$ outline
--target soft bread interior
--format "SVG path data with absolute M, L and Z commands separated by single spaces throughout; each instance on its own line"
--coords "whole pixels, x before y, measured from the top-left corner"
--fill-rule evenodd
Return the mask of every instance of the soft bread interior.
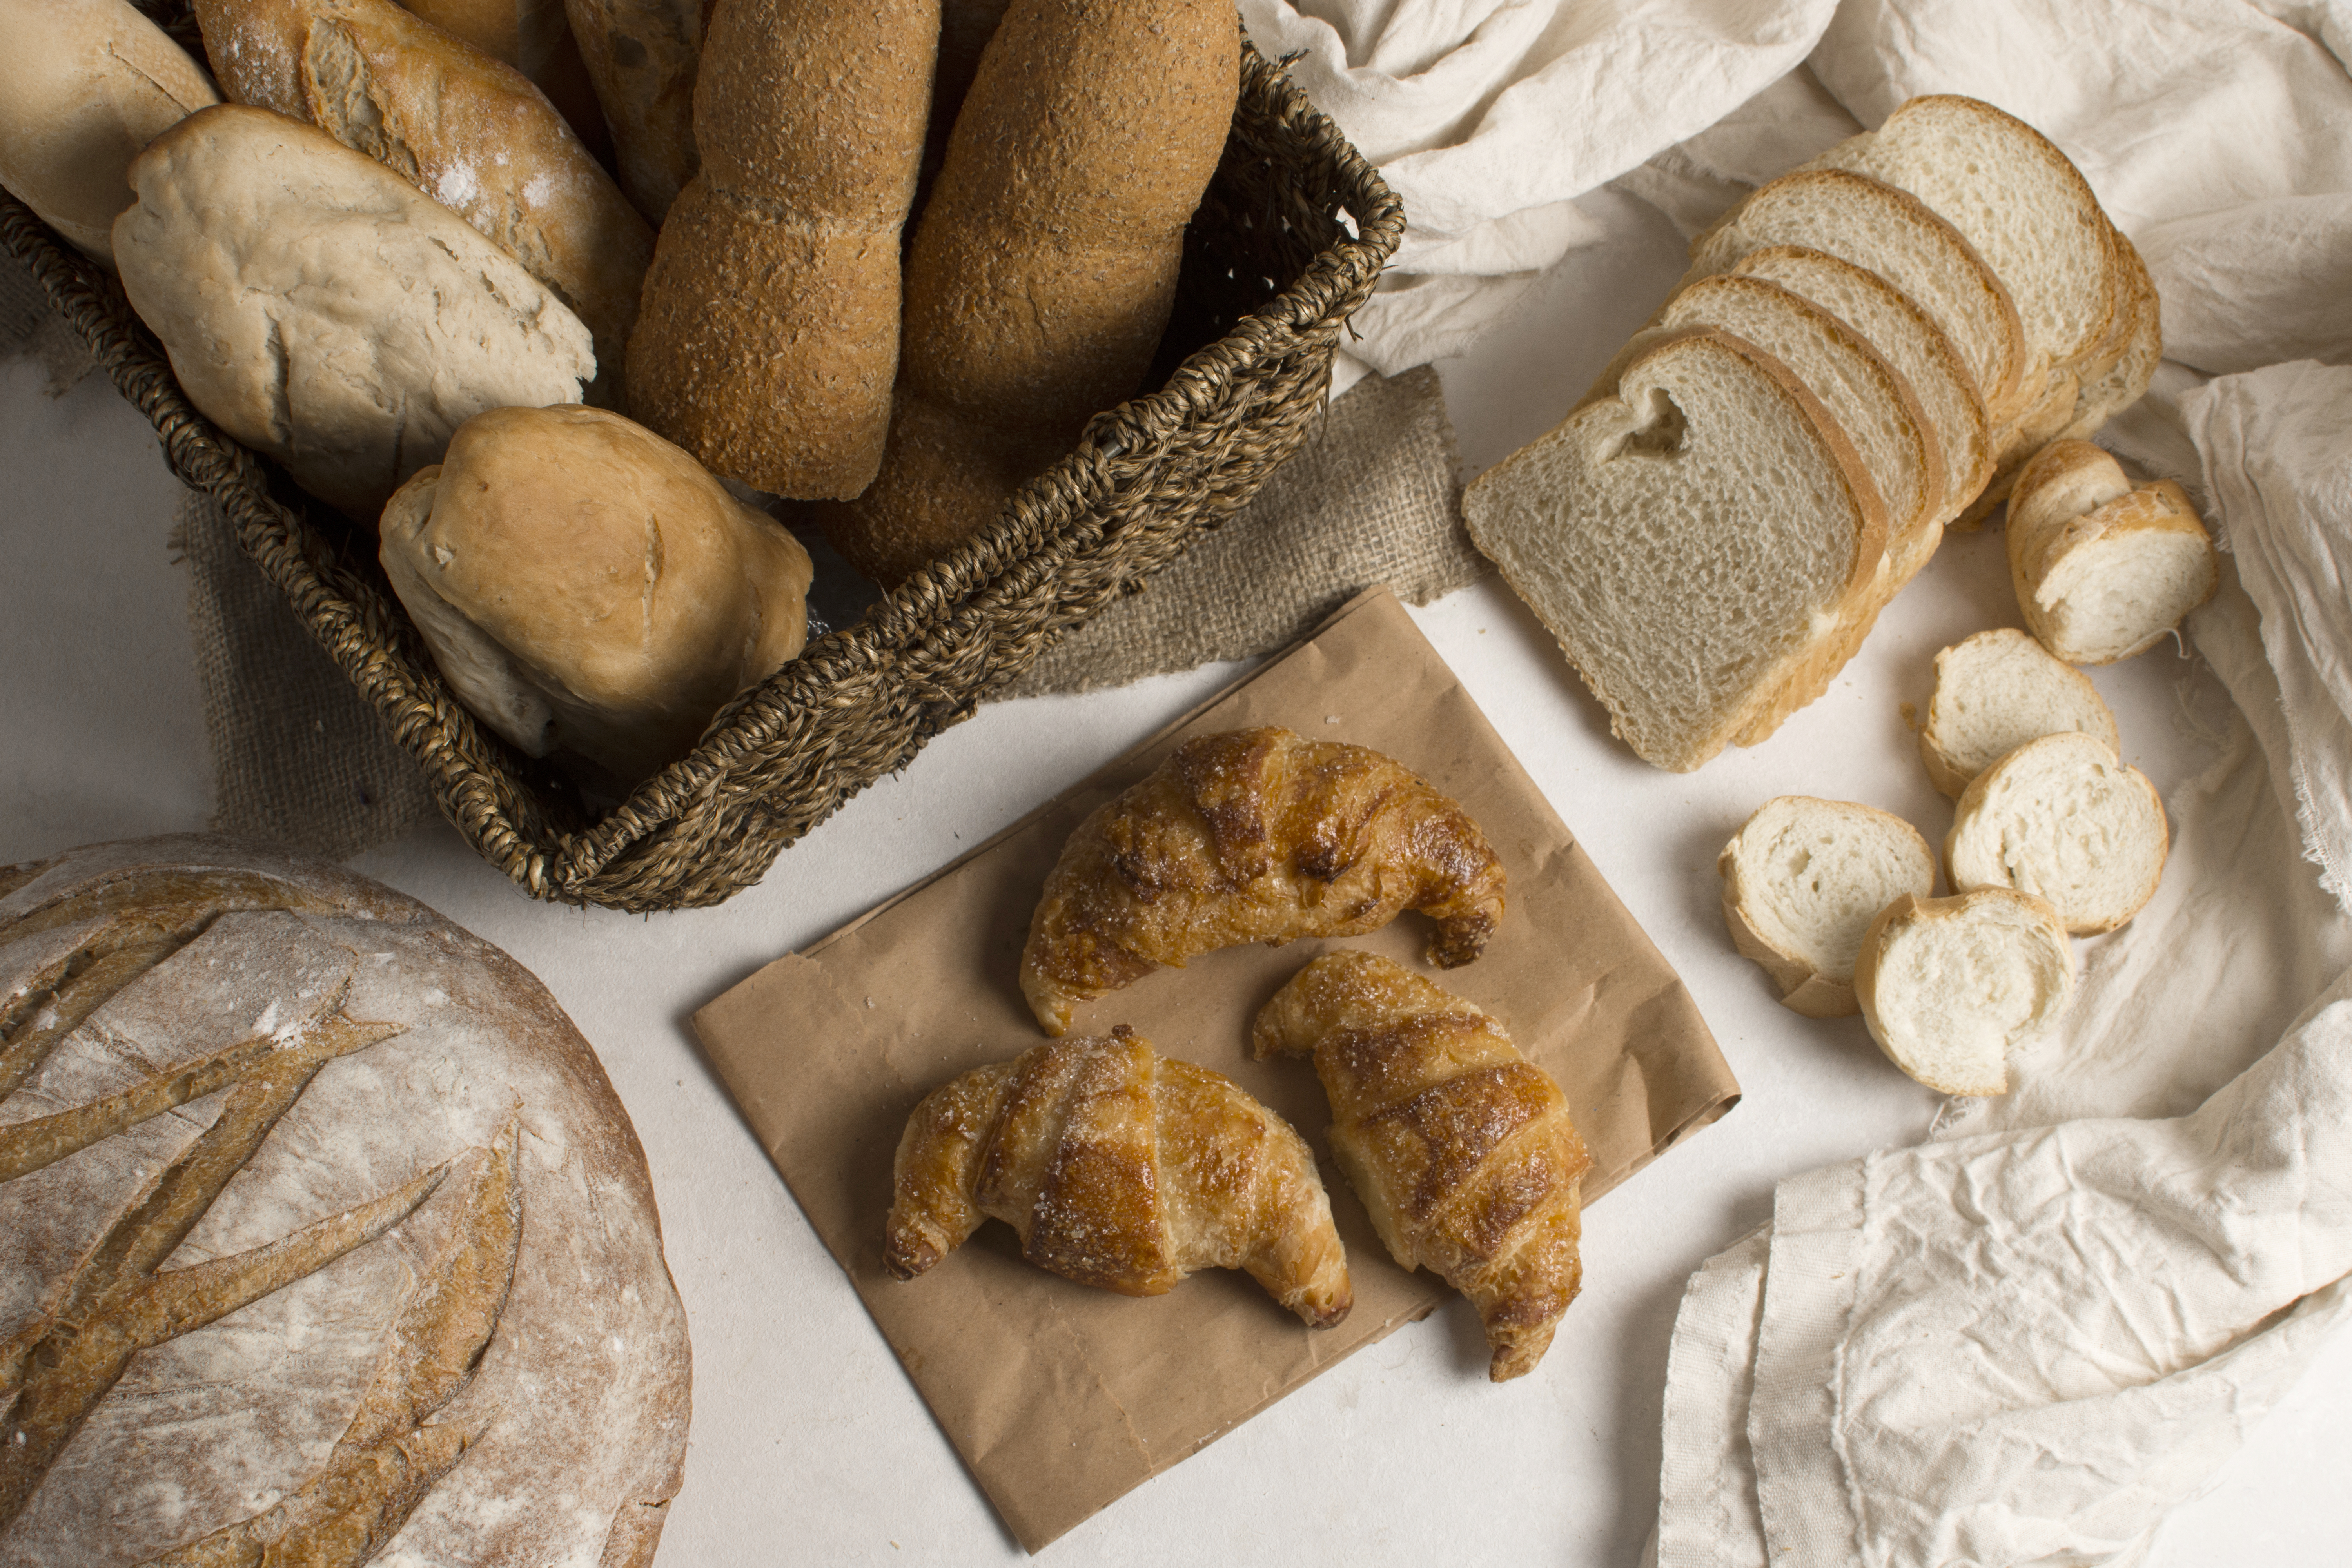
M 1932 892 L 1937 865 L 1926 841 L 1906 821 L 1865 805 L 1785 795 L 1766 803 L 1727 846 L 1717 864 L 1726 882 L 1727 913 L 1786 963 L 1773 967 L 1788 996 L 1814 978 L 1849 989 L 1864 932 L 1876 915 L 1905 892 L 1923 897 Z M 1849 1005 L 1830 1013 L 1810 1005 L 1797 1009 L 1824 1016 L 1853 1010 Z
M 1948 1094 L 1986 1095 L 2006 1092 L 2008 1052 L 2053 1024 L 2072 998 L 2074 960 L 2065 936 L 2046 905 L 2028 896 L 2004 890 L 1932 900 L 1901 900 L 1886 911 L 1870 931 L 1855 982 L 1867 1027 L 1890 1059 L 1922 1084 Z
M 2115 718 L 2093 685 L 2077 670 L 2052 656 L 2032 635 L 2014 627 L 1982 632 L 1938 653 L 1936 661 L 1936 685 L 1921 735 L 1921 752 L 1933 781 L 1942 793 L 1955 797 L 1984 769 L 2016 747 L 2046 734 L 2073 731 L 2097 737 L 2112 751 L 2120 745 Z
M 1635 752 L 1663 768 L 1693 769 L 1722 748 L 1752 704 L 1768 695 L 1809 639 L 1832 626 L 1848 586 L 1876 570 L 1885 538 L 1884 512 L 1857 495 L 1858 458 L 1788 371 L 1720 333 L 1697 332 L 1663 342 L 1625 371 L 1618 396 L 1588 406 L 1474 482 L 1464 500 L 1472 537 L 1551 630 Z
M 2078 935 L 2110 931 L 2130 920 L 2156 889 L 2168 847 L 2168 833 L 2160 799 L 2146 775 L 2122 763 L 2104 741 L 2071 731 L 2029 741 L 1986 769 L 1961 795 L 1945 849 L 1951 885 L 1959 890 L 2007 887 L 2049 900 L 2068 931 Z

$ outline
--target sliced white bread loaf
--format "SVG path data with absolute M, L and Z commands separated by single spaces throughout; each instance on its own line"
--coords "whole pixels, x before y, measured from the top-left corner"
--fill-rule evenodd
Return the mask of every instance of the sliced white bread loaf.
M 1878 275 L 1825 252 L 1801 247 L 1774 246 L 1749 253 L 1737 263 L 1733 274 L 1768 279 L 1827 310 L 1862 334 L 1914 389 L 1937 437 L 1945 461 L 1945 512 L 1957 512 L 1980 490 L 1993 470 L 1990 427 L 1981 395 L 1951 341 L 1918 304 Z
M 2002 888 L 1932 900 L 1901 896 L 1871 923 L 1858 954 L 1853 985 L 1868 1031 L 1890 1059 L 1918 1082 L 1948 1095 L 1990 1095 L 2007 1092 L 2009 1052 L 2057 1021 L 2073 997 L 2074 962 L 2066 934 L 2051 905 L 2040 899 Z
M 1877 130 L 1843 142 L 1811 164 L 1866 174 L 1913 194 L 1956 227 L 1999 276 L 2015 303 L 2025 334 L 2029 370 L 2074 367 L 2100 347 L 2122 302 L 2122 279 L 2111 247 L 2112 231 L 2088 184 L 2063 153 L 2032 127 L 1990 104 L 1957 95 L 1936 95 L 1912 99 L 1895 110 Z
M 2113 457 L 2084 441 L 2052 443 L 2021 471 L 2010 502 L 2007 544 L 2013 584 L 2028 626 L 2054 655 L 2073 664 L 2105 664 L 2135 656 L 2171 632 L 2188 611 L 2209 600 L 2219 584 L 2218 552 L 2184 490 L 2169 480 L 2134 489 Z
M 1699 277 L 1730 270 L 1749 252 L 1773 246 L 1797 246 L 1821 250 L 1876 273 L 1927 310 L 1958 351 L 1993 420 L 2007 418 L 2016 407 L 2026 356 L 2021 319 L 2001 281 L 1957 229 L 1913 195 L 1876 180 L 1838 169 L 1797 172 L 1766 184 L 1692 243 L 1692 273 Z
M 2114 930 L 2129 921 L 2157 889 L 2168 848 L 2168 829 L 2160 798 L 2146 774 L 2120 762 L 2113 749 L 2096 736 L 2069 731 L 2029 741 L 1984 769 L 1960 795 L 1943 849 L 1948 882 L 1958 891 L 2005 886 L 2048 900 L 2070 934 L 2085 935 Z
M 1617 396 L 1588 405 L 1474 481 L 1463 501 L 1471 537 L 1550 630 L 1636 754 L 1663 768 L 1685 772 L 1712 757 L 1778 688 L 1812 641 L 1834 628 L 1845 597 L 1877 571 L 1887 534 L 1885 512 L 1853 447 L 1812 394 L 1780 362 L 1726 334 L 1704 331 L 1667 339 L 1624 370 Z
M 1783 1005 L 1809 1017 L 1847 1016 L 1859 1010 L 1852 980 L 1864 934 L 1877 913 L 1904 893 L 1924 898 L 1933 892 L 1937 863 L 1926 840 L 1907 821 L 1870 805 L 1784 795 L 1766 803 L 1726 846 L 1718 858 L 1724 919 L 1738 952 L 1762 966 L 1779 986 Z
M 2012 627 L 1984 631 L 1937 654 L 1936 684 L 1918 741 L 1922 758 L 1933 784 L 1945 795 L 1958 797 L 1979 773 L 2018 746 L 2046 734 L 2078 731 L 2099 739 L 2112 752 L 2120 747 L 2115 716 L 2083 673 L 2052 656 L 2032 634 Z
M 2162 356 L 2160 300 L 2142 258 L 2127 238 L 2116 232 L 2112 237 L 2125 282 L 2125 307 L 2119 314 L 2112 360 L 2103 354 L 2082 371 L 2083 384 L 2074 418 L 2059 434 L 2057 439 L 2087 439 L 2116 415 L 2142 397 Z

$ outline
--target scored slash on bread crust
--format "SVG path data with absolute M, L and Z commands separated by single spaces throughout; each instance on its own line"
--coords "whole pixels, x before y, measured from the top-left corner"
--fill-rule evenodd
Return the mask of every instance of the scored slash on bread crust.
M 2062 441 L 2048 447 L 2020 473 L 2010 510 L 2006 543 L 2014 590 L 2028 625 L 2054 655 L 2072 663 L 2105 664 L 2136 656 L 2171 631 L 2188 612 L 2210 599 L 2219 585 L 2219 555 L 2185 491 L 2169 479 L 2134 489 L 2115 458 L 2085 441 Z
M 1922 759 L 1937 790 L 1957 798 L 1979 773 L 2016 747 L 2043 735 L 2073 731 L 2095 736 L 2114 752 L 2121 745 L 2114 715 L 2086 677 L 2053 655 L 2032 635 L 2013 627 L 1981 632 L 1936 655 L 1936 685 L 1918 739 Z
M 1859 1010 L 1853 984 L 1855 959 L 1869 922 L 1899 895 L 1933 893 L 1937 861 L 1926 840 L 1908 822 L 1873 806 L 1801 796 L 1782 796 L 1765 803 L 1727 843 L 1717 859 L 1725 921 L 1738 952 L 1761 965 L 1780 987 L 1783 1005 L 1810 1017 L 1843 1017 Z
M 1834 628 L 1850 595 L 1876 574 L 1887 537 L 1885 513 L 1851 442 L 1788 368 L 1726 333 L 1702 330 L 1664 340 L 1626 369 L 1617 396 L 1590 405 L 1480 477 L 1465 493 L 1465 519 L 1475 542 L 1548 626 L 1636 754 L 1665 769 L 1686 772 L 1711 758 L 1772 699 L 1813 639 Z
M 1953 1095 L 1995 1095 L 2008 1090 L 2006 1058 L 2011 1048 L 2053 1025 L 2073 997 L 2074 966 L 2071 946 L 2054 910 L 2042 900 L 2008 889 L 1989 889 L 1934 900 L 1902 895 L 1871 923 L 1856 960 L 1854 986 L 1867 1029 L 1892 1062 L 1927 1087 Z
M 2127 922 L 2156 891 L 2168 847 L 2168 829 L 2161 800 L 2150 781 L 2095 736 L 2071 731 L 2040 737 L 2014 749 L 1977 776 L 1959 797 L 1944 850 L 1948 879 L 1959 891 L 2002 886 L 2034 894 L 2052 903 L 2068 933 L 2084 936 L 2114 930 Z

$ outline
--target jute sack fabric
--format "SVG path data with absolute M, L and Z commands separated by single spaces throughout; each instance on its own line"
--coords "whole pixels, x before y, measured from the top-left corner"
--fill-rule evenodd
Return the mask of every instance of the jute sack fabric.
M 1453 433 L 1436 375 L 1425 366 L 1385 381 L 1370 377 L 1328 407 L 1316 432 L 1250 504 L 1134 595 L 1069 635 L 1012 689 L 1013 696 L 1097 689 L 1270 651 L 1293 641 L 1360 589 L 1382 583 L 1417 605 L 1473 581 L 1487 569 L 1462 530 Z M 214 770 L 217 830 L 286 843 L 339 859 L 386 842 L 436 814 L 422 775 L 372 706 L 353 689 L 239 548 L 232 524 L 212 500 L 192 491 L 181 499 L 173 542 L 190 570 L 190 618 Z M 68 384 L 89 362 L 21 264 L 0 262 L 0 358 L 37 353 L 50 365 L 53 385 Z

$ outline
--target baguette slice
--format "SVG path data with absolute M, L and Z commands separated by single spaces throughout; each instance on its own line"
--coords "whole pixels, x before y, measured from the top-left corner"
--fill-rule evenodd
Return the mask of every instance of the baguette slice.
M 2135 656 L 2169 633 L 2188 612 L 2210 599 L 2219 584 L 2218 552 L 2184 490 L 2169 479 L 2133 489 L 2114 458 L 2085 441 L 2064 441 L 2047 447 L 2021 474 L 2011 503 L 2007 543 L 2013 584 L 2028 626 L 2053 654 L 2072 664 L 2106 664 Z
M 1984 631 L 1937 654 L 1935 689 L 1919 737 L 1920 754 L 1933 783 L 1945 796 L 1958 797 L 1979 773 L 2018 746 L 2046 734 L 2078 731 L 2099 739 L 2111 752 L 2120 749 L 2115 717 L 2090 681 L 2079 670 L 2052 656 L 2032 635 L 2013 627 Z
M 2152 783 L 2095 736 L 2070 731 L 2040 737 L 2011 751 L 1978 775 L 1960 795 L 1944 848 L 1948 881 L 1958 891 L 2009 887 L 2049 900 L 2069 933 L 2088 936 L 2126 924 L 2156 890 L 2168 849 L 2168 830 L 2161 801 Z
M 1870 805 L 1783 795 L 1766 803 L 1726 846 L 1718 858 L 1724 919 L 1738 952 L 1762 966 L 1780 987 L 1783 1005 L 1810 1017 L 1836 1017 L 1859 1011 L 1853 981 L 1861 940 L 1874 917 L 1898 896 L 1933 893 L 1936 860 L 1925 838 L 1905 820 Z
M 2032 127 L 1990 104 L 1958 95 L 1916 97 L 1896 109 L 1879 129 L 1840 143 L 1810 164 L 1865 174 L 1911 193 L 1958 229 L 1999 277 L 2016 305 L 2024 334 L 2029 367 L 2074 368 L 2098 350 L 2123 302 L 2123 276 L 2115 256 L 2112 230 L 2087 183 L 2063 153 Z
M 1902 895 L 1875 919 L 1864 937 L 1855 968 L 1854 987 L 1867 1030 L 1891 1060 L 1919 1083 L 1953 1095 L 1994 1095 L 2008 1091 L 2007 1056 L 2012 1048 L 2053 1025 L 2072 1000 L 2074 964 L 2065 931 L 2048 902 L 2008 889 L 1991 889 L 1934 900 Z
M 1813 641 L 1834 630 L 1846 596 L 1877 571 L 1886 538 L 1886 516 L 1852 445 L 1795 374 L 1769 356 L 1727 334 L 1704 331 L 1665 340 L 1625 370 L 1617 396 L 1589 405 L 1477 479 L 1464 495 L 1465 518 L 1473 539 L 1560 642 L 1565 654 L 1612 715 L 1612 728 L 1643 759 L 1674 772 L 1694 769 L 1717 753 L 1777 689 Z
M 1730 270 L 1749 252 L 1773 246 L 1799 246 L 1823 251 L 1879 275 L 1927 310 L 1958 351 L 1993 419 L 2007 419 L 2017 408 L 2027 356 L 2019 314 L 2000 279 L 1954 226 L 1913 195 L 1876 180 L 1838 169 L 1793 172 L 1761 187 L 1692 243 L 1692 275 L 1704 276 Z

